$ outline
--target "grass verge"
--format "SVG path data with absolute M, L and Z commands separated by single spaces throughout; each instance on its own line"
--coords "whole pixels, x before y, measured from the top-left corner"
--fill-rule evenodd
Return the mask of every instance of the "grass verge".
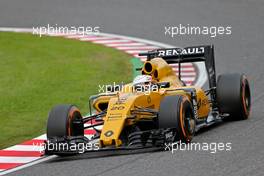
M 77 105 L 83 114 L 88 113 L 88 96 L 98 93 L 98 84 L 110 84 L 114 82 L 127 82 L 132 79 L 131 70 L 131 66 L 129 61 L 130 57 L 126 54 L 113 49 L 94 44 L 61 38 L 53 37 L 39 37 L 28 34 L 5 32 L 0 32 L 0 149 L 37 136 L 41 134 L 45 133 L 47 117 L 49 110 L 56 104 L 72 103 Z

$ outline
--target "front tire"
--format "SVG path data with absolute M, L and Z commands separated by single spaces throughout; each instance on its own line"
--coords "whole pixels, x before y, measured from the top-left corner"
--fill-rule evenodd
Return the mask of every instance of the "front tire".
M 83 123 L 73 123 L 78 121 L 81 122 L 82 118 L 82 117 L 79 110 L 76 106 L 72 105 L 58 105 L 51 110 L 49 114 L 47 125 L 47 138 L 50 139 L 56 137 L 80 136 L 84 136 L 84 128 Z
M 194 135 L 195 131 L 195 118 L 194 116 L 192 103 L 190 101 L 186 96 L 180 95 L 174 95 L 172 96 L 168 96 L 163 98 L 160 105 L 158 120 L 159 124 L 159 128 L 170 128 L 174 129 L 174 138 L 173 142 L 181 140 L 182 141 L 187 143 L 191 141 Z

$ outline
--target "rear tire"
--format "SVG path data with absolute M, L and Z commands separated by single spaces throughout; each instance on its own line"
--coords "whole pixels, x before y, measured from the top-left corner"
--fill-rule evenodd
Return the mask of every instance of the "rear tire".
M 228 113 L 230 115 L 224 120 L 244 120 L 248 118 L 250 113 L 251 103 L 250 88 L 249 83 L 245 75 L 241 74 L 223 74 L 218 77 L 216 93 L 217 95 L 217 102 L 220 114 Z
M 174 138 L 173 142 L 181 140 L 182 141 L 187 143 L 191 141 L 194 135 L 195 131 L 195 118 L 193 112 L 193 108 L 191 103 L 187 97 L 182 95 L 172 95 L 174 96 L 170 96 L 164 97 L 160 104 L 159 114 L 158 119 L 159 124 L 159 128 L 173 128 L 175 129 L 174 134 Z
M 82 117 L 79 110 L 76 106 L 72 105 L 58 105 L 51 110 L 49 114 L 47 125 L 47 137 L 48 139 L 56 137 L 76 136 L 83 136 L 84 134 L 84 127 L 83 123 L 73 123 L 74 121 L 79 120 L 81 121 Z

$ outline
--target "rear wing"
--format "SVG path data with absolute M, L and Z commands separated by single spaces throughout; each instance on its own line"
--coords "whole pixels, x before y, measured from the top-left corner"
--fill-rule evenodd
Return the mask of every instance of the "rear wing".
M 212 45 L 205 45 L 201 46 L 194 46 L 182 48 L 174 48 L 158 49 L 150 51 L 146 53 L 139 53 L 139 56 L 147 56 L 148 61 L 152 59 L 157 57 L 162 58 L 169 64 L 174 63 L 178 63 L 179 65 L 179 76 L 180 74 L 180 68 L 181 63 L 194 62 L 205 62 L 206 69 L 209 81 L 209 85 L 210 89 L 216 87 L 216 76 L 215 69 L 214 50 L 214 46 Z

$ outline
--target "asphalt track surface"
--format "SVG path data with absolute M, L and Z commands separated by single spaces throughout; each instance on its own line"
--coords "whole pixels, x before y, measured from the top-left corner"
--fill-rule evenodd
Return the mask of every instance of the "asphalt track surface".
M 220 151 L 214 154 L 207 151 L 178 151 L 173 154 L 169 152 L 159 152 L 120 156 L 89 158 L 90 159 L 76 158 L 61 160 L 57 159 L 38 164 L 10 174 L 11 175 L 111 175 L 119 176 L 124 175 L 128 176 L 137 175 L 234 175 L 249 175 L 260 176 L 264 175 L 264 137 L 264 123 L 263 116 L 264 110 L 263 106 L 264 102 L 264 61 L 263 56 L 264 30 L 264 1 L 258 0 L 198 0 L 165 0 L 161 1 L 155 0 L 96 0 L 92 1 L 78 0 L 73 1 L 67 0 L 52 0 L 47 1 L 35 0 L 0 0 L 0 27 L 23 27 L 42 26 L 48 24 L 83 26 L 99 26 L 102 32 L 114 33 L 144 38 L 169 44 L 180 46 L 207 44 L 215 44 L 217 73 L 234 72 L 242 72 L 248 75 L 252 89 L 253 104 L 251 118 L 245 121 L 225 123 L 200 133 L 195 137 L 194 142 L 232 142 L 232 150 L 228 152 Z M 232 35 L 211 38 L 207 36 L 187 35 L 173 38 L 164 35 L 164 25 L 173 26 L 183 24 L 214 26 L 232 26 Z

